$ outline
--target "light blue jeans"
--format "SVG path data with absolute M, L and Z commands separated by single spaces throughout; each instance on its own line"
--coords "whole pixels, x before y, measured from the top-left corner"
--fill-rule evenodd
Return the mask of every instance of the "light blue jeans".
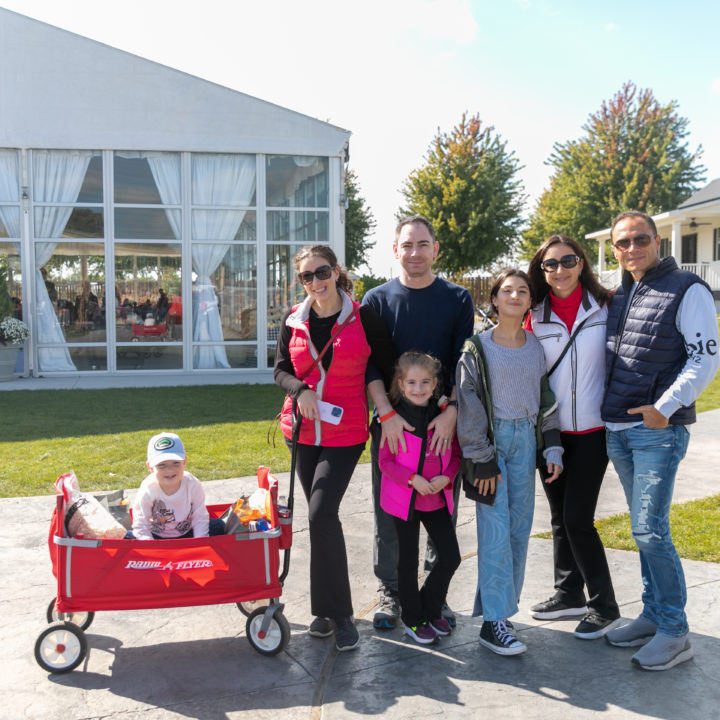
M 622 484 L 630 511 L 632 533 L 639 550 L 643 587 L 643 616 L 656 623 L 661 634 L 672 637 L 682 636 L 689 631 L 685 610 L 687 595 L 682 565 L 672 540 L 669 521 L 669 513 L 677 468 L 687 449 L 690 434 L 684 425 L 671 426 L 661 429 L 653 429 L 640 425 L 624 430 L 607 432 L 607 451 Z
M 473 616 L 482 615 L 485 621 L 505 620 L 516 613 L 524 578 L 529 537 L 533 519 L 536 440 L 534 424 L 529 420 L 507 420 L 495 419 L 495 442 L 499 466 L 503 481 L 496 485 L 496 496 L 494 506 L 476 503 L 476 515 L 478 550 L 478 582 Z

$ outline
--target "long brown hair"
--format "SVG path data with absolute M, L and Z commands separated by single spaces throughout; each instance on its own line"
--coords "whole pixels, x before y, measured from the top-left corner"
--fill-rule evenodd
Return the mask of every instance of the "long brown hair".
M 546 281 L 545 274 L 541 266 L 547 251 L 551 246 L 558 244 L 567 245 L 582 261 L 582 268 L 579 279 L 581 285 L 601 306 L 608 303 L 611 293 L 599 283 L 597 277 L 593 271 L 583 248 L 577 241 L 568 236 L 560 234 L 553 234 L 537 250 L 530 261 L 528 269 L 531 292 L 533 299 L 533 308 L 543 301 L 550 291 L 550 287 Z
M 348 276 L 347 272 L 343 267 L 338 264 L 337 258 L 334 252 L 328 245 L 319 245 L 306 246 L 300 249 L 293 259 L 294 267 L 297 272 L 302 261 L 312 256 L 321 257 L 326 260 L 332 268 L 338 267 L 339 271 L 339 275 L 336 283 L 337 287 L 352 295 L 353 287 L 353 283 Z

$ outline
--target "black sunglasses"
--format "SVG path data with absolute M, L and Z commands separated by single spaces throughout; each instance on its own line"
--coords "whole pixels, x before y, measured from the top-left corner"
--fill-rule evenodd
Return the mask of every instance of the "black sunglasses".
M 651 243 L 654 238 L 651 235 L 643 233 L 630 238 L 622 238 L 613 243 L 613 247 L 626 252 L 633 243 L 636 247 L 646 247 Z
M 569 254 L 561 257 L 560 260 L 550 259 L 542 261 L 540 265 L 543 270 L 547 272 L 555 272 L 560 264 L 564 268 L 569 269 L 575 267 L 580 260 L 580 257 L 574 254 Z
M 324 265 L 319 267 L 314 271 L 307 271 L 296 274 L 303 285 L 310 285 L 313 281 L 314 277 L 321 281 L 329 279 L 332 275 L 333 269 L 330 265 Z

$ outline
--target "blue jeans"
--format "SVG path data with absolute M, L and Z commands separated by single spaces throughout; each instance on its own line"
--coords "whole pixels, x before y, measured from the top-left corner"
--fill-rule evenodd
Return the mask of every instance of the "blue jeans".
M 524 578 L 529 537 L 533 519 L 536 440 L 535 427 L 530 420 L 507 420 L 495 419 L 495 442 L 502 482 L 496 484 L 496 496 L 494 506 L 476 503 L 476 515 L 478 550 L 478 582 L 473 612 L 474 616 L 482 615 L 485 621 L 505 620 L 516 613 Z
M 632 533 L 639 550 L 643 585 L 643 616 L 656 623 L 661 634 L 672 637 L 683 636 L 689 629 L 684 609 L 687 597 L 684 573 L 670 533 L 669 514 L 677 468 L 687 449 L 690 434 L 685 426 L 678 425 L 656 430 L 640 425 L 624 430 L 607 432 L 607 451 L 622 484 L 630 511 Z

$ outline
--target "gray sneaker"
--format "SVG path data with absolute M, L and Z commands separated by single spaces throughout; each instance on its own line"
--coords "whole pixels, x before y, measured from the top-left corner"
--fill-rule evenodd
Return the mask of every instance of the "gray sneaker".
M 645 670 L 656 671 L 666 670 L 692 658 L 694 654 L 687 633 L 679 637 L 669 637 L 656 633 L 654 637 L 631 658 L 633 664 Z
M 397 595 L 387 590 L 383 590 L 378 609 L 374 615 L 373 624 L 376 629 L 385 629 L 390 630 L 395 628 L 400 616 L 400 612 L 399 601 Z
M 328 618 L 320 617 L 315 617 L 308 629 L 308 634 L 313 637 L 320 638 L 328 637 L 334 633 L 334 625 Z
M 606 641 L 613 646 L 622 647 L 634 647 L 643 645 L 651 640 L 657 632 L 657 626 L 653 621 L 641 615 L 630 623 L 618 628 L 609 630 L 605 635 Z

